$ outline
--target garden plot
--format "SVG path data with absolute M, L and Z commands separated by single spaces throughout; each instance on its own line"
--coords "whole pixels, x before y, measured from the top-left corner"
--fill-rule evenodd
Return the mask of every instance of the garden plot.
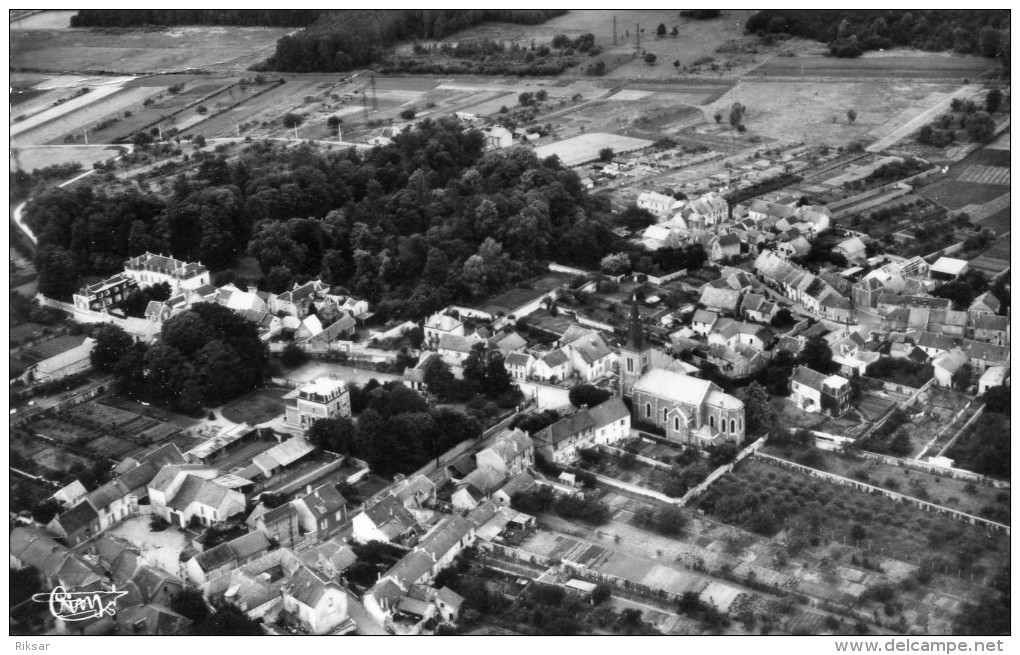
M 57 164 L 65 164 L 75 162 L 81 164 L 83 172 L 92 168 L 95 163 L 109 160 L 123 153 L 124 148 L 104 145 L 85 145 L 66 146 L 19 146 L 12 149 L 10 160 L 12 170 L 16 168 L 27 172 Z
M 63 473 L 77 463 L 87 466 L 91 463 L 88 459 L 52 446 L 49 446 L 38 452 L 33 455 L 32 459 L 37 465 L 55 472 Z
M 642 149 L 652 145 L 652 141 L 605 133 L 587 133 L 569 139 L 541 146 L 535 149 L 536 155 L 541 159 L 554 155 L 558 156 L 563 164 L 569 166 L 574 166 L 597 159 L 600 150 L 604 148 L 611 148 L 616 154 Z
M 99 456 L 110 459 L 119 460 L 125 455 L 137 449 L 137 445 L 129 441 L 109 436 L 103 436 L 88 443 L 87 448 L 92 452 Z

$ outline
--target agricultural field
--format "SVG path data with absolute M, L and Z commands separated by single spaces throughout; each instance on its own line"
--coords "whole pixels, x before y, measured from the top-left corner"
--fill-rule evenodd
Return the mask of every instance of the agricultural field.
M 973 223 L 981 227 L 987 227 L 1002 235 L 1010 230 L 1010 165 L 1009 134 L 1008 130 L 997 141 L 976 150 L 961 161 L 951 165 L 946 178 L 923 189 L 922 193 L 927 197 L 953 210 L 967 213 Z
M 706 116 L 710 118 L 717 112 L 723 113 L 722 125 L 712 124 L 698 130 L 711 134 L 722 133 L 731 134 L 727 119 L 731 105 L 737 101 L 746 107 L 744 122 L 748 132 L 735 138 L 742 142 L 755 135 L 771 138 L 793 138 L 810 145 L 842 145 L 854 140 L 870 141 L 872 134 L 891 120 L 902 121 L 901 113 L 917 104 L 930 103 L 932 94 L 949 93 L 958 88 L 949 84 L 893 80 L 876 82 L 849 82 L 838 84 L 820 84 L 816 82 L 769 81 L 765 78 L 745 78 L 724 95 L 704 108 Z M 847 112 L 850 108 L 857 112 L 853 123 L 848 123 Z
M 63 72 L 73 65 L 76 70 L 124 74 L 135 74 L 181 72 L 197 70 L 242 71 L 272 54 L 278 39 L 295 30 L 287 28 L 225 27 L 208 26 L 147 29 L 126 29 L 102 28 L 22 30 L 12 35 L 10 69 L 21 70 Z

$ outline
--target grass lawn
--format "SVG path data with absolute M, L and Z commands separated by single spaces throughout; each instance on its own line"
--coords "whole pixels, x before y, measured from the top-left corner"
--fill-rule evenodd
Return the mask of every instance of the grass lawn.
M 256 390 L 225 406 L 222 411 L 223 417 L 236 423 L 244 422 L 254 425 L 266 422 L 284 413 L 284 404 L 282 397 L 290 390 L 279 388 L 265 388 Z

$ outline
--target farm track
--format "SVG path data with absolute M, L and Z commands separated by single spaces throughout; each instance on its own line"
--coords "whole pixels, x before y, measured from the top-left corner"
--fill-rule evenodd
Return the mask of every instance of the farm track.
M 975 86 L 965 86 L 926 109 L 909 121 L 889 133 L 868 146 L 866 150 L 873 153 L 883 151 L 894 145 L 907 136 L 918 130 L 925 124 L 932 121 L 936 117 L 949 109 L 953 98 L 964 98 L 972 96 L 980 89 Z

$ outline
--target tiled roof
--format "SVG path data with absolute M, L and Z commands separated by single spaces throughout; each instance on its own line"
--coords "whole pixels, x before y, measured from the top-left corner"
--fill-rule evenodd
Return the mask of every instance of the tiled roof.
M 635 392 L 640 391 L 658 397 L 692 406 L 699 406 L 713 385 L 710 381 L 705 380 L 665 370 L 651 370 L 640 378 L 634 385 Z
M 95 522 L 98 522 L 99 518 L 97 511 L 88 500 L 84 500 L 77 505 L 59 515 L 57 520 L 63 530 L 69 535 L 71 535 L 90 526 Z
M 196 476 L 188 475 L 177 493 L 167 505 L 182 512 L 193 502 L 210 507 L 218 508 L 229 493 L 229 489 L 210 480 L 206 480 Z
M 300 499 L 315 517 L 317 522 L 324 517 L 333 514 L 339 509 L 346 508 L 346 500 L 333 484 L 322 484 L 311 492 Z

